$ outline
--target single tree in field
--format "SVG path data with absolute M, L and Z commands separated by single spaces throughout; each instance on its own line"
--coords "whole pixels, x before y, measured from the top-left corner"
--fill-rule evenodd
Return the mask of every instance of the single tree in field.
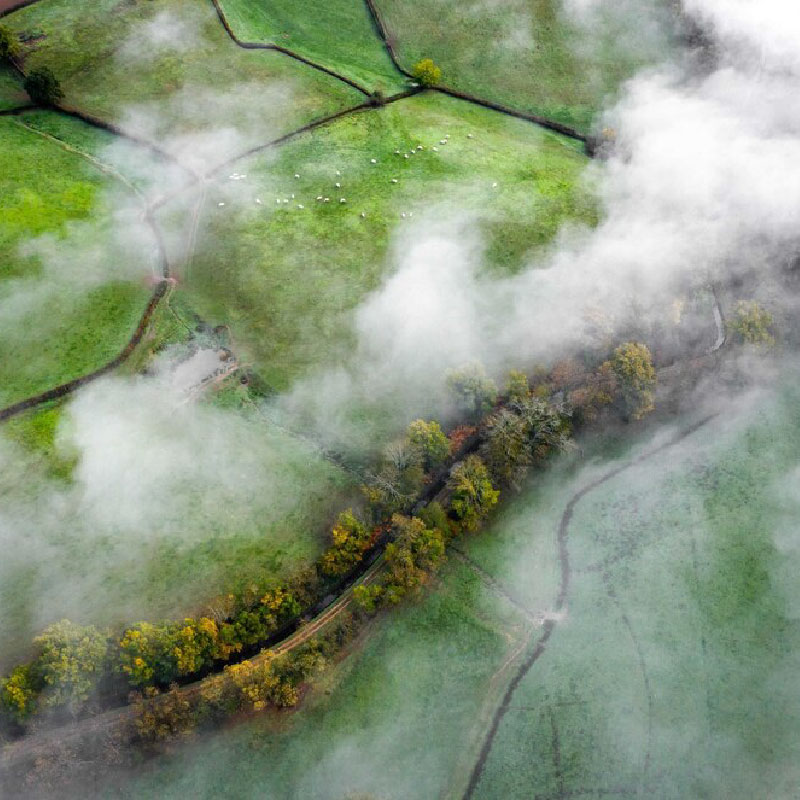
M 18 37 L 6 26 L 0 24 L 0 62 L 14 62 L 20 55 L 20 47 Z
M 44 106 L 55 106 L 64 96 L 60 84 L 53 72 L 47 67 L 41 67 L 30 71 L 24 82 L 24 88 L 34 103 Z
M 429 58 L 424 58 L 414 65 L 412 72 L 413 77 L 424 86 L 433 86 L 437 84 L 441 78 L 441 69 Z
M 643 344 L 635 342 L 627 342 L 616 349 L 611 363 L 627 414 L 634 419 L 640 419 L 654 409 L 654 391 L 656 383 L 656 374 L 649 349 Z

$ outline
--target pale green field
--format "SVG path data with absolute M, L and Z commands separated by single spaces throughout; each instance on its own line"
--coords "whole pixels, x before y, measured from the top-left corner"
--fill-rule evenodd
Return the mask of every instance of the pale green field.
M 588 494 L 577 507 L 568 539 L 573 571 L 567 618 L 557 625 L 546 650 L 515 692 L 474 797 L 483 798 L 555 797 L 577 792 L 592 796 L 624 792 L 655 798 L 795 798 L 799 711 L 794 667 L 798 651 L 796 567 L 798 507 L 795 494 L 799 397 L 793 389 L 732 411 L 668 450 Z M 224 792 L 240 797 L 344 799 L 362 794 L 375 798 L 460 797 L 498 696 L 485 679 L 504 656 L 470 621 L 477 616 L 489 627 L 509 609 L 462 564 L 453 561 L 427 600 L 381 620 L 360 648 L 321 682 L 298 713 L 260 719 L 200 740 L 152 764 L 133 780 L 115 779 L 113 796 L 214 797 Z M 554 534 L 567 500 L 578 489 L 619 462 L 602 456 L 603 449 L 624 459 L 658 444 L 677 428 L 628 449 L 607 441 L 587 469 L 552 473 L 502 511 L 488 531 L 468 541 L 468 552 L 489 572 L 536 610 L 548 611 L 558 590 Z M 508 631 L 507 647 L 524 640 L 526 627 Z
M 378 90 L 387 95 L 407 87 L 407 81 L 394 67 L 383 44 L 374 28 L 365 3 L 351 0 L 306 0 L 301 7 L 289 0 L 270 2 L 263 0 L 225 0 L 221 3 L 227 19 L 237 37 L 244 41 L 276 44 L 287 48 L 345 76 L 371 90 Z

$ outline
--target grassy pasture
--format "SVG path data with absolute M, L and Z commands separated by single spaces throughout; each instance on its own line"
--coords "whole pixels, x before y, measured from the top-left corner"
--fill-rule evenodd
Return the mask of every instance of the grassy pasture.
M 379 90 L 386 94 L 401 90 L 408 84 L 394 67 L 382 42 L 376 32 L 365 3 L 348 0 L 309 0 L 300 6 L 290 0 L 273 2 L 242 0 L 223 0 L 222 4 L 227 20 L 238 37 L 244 41 L 276 44 L 285 47 L 338 72 L 372 90 Z
M 26 48 L 25 69 L 48 65 L 59 78 L 66 94 L 65 102 L 107 120 L 115 121 L 190 158 L 213 162 L 257 142 L 266 141 L 314 119 L 363 101 L 364 95 L 337 80 L 274 52 L 246 51 L 236 47 L 222 27 L 210 2 L 168 0 L 164 2 L 99 0 L 88 15 L 85 8 L 67 0 L 47 0 L 11 15 L 6 23 L 19 33 L 35 30 L 45 35 Z
M 546 654 L 521 683 L 495 741 L 476 798 L 555 796 L 561 791 L 624 789 L 659 798 L 708 798 L 793 797 L 798 776 L 796 766 L 799 710 L 794 671 L 800 640 L 797 619 L 796 554 L 797 503 L 792 487 L 797 465 L 799 396 L 788 389 L 779 397 L 704 428 L 686 443 L 619 477 L 588 495 L 575 510 L 569 545 L 574 573 L 567 620 L 555 630 Z
M 77 155 L 27 130 L 12 118 L 0 119 L 0 299 L 2 303 L 3 335 L 0 339 L 0 404 L 6 405 L 98 367 L 118 353 L 134 329 L 151 293 L 143 279 L 151 269 L 140 266 L 153 262 L 153 242 L 141 241 L 141 251 L 114 249 L 112 231 L 115 223 L 106 193 L 115 183 Z M 24 246 L 34 239 L 44 243 L 34 252 L 27 252 Z M 96 248 L 108 246 L 110 251 L 102 259 L 95 258 Z
M 503 0 L 487 3 L 452 0 L 378 0 L 377 4 L 402 63 L 408 69 L 423 57 L 431 57 L 441 67 L 443 84 L 522 110 L 533 112 L 588 132 L 593 116 L 624 79 L 630 77 L 636 68 L 659 58 L 666 50 L 665 37 L 653 30 L 663 12 L 659 2 L 632 2 L 625 5 L 640 17 L 636 26 L 631 26 L 630 13 L 615 18 L 614 11 L 584 27 L 568 17 L 560 0 Z M 629 33 L 636 27 L 636 39 Z
M 566 620 L 558 624 L 543 655 L 519 687 L 500 728 L 475 798 L 555 797 L 565 793 L 628 792 L 654 798 L 793 798 L 797 779 L 798 714 L 796 664 L 798 647 L 796 567 L 798 414 L 800 396 L 789 390 L 710 424 L 685 442 L 595 490 L 576 507 L 569 543 L 573 575 Z M 207 737 L 155 762 L 145 773 L 113 783 L 108 796 L 214 797 L 220 794 L 342 799 L 363 793 L 380 798 L 460 797 L 490 716 L 512 673 L 492 685 L 488 677 L 531 629 L 468 568 L 452 557 L 438 585 L 422 604 L 398 611 L 371 628 L 361 647 L 320 680 L 298 713 L 271 715 Z M 555 531 L 567 500 L 579 488 L 623 459 L 650 448 L 650 442 L 597 441 L 589 469 L 556 468 L 499 513 L 487 532 L 461 543 L 471 557 L 533 609 L 551 609 L 558 583 Z M 498 619 L 507 627 L 505 647 Z
M 149 521 L 135 531 L 95 515 L 95 508 L 103 503 L 84 482 L 81 470 L 82 451 L 74 439 L 68 401 L 59 407 L 29 412 L 4 424 L 0 442 L 3 467 L 0 490 L 4 499 L 6 556 L 0 566 L 0 671 L 23 658 L 33 636 L 44 626 L 63 617 L 100 625 L 172 617 L 191 612 L 216 595 L 271 576 L 277 579 L 320 555 L 328 523 L 346 501 L 352 482 L 348 475 L 322 458 L 308 445 L 267 426 L 259 416 L 220 411 L 208 416 L 208 435 L 217 436 L 228 473 L 237 470 L 268 476 L 262 486 L 251 492 L 250 482 L 238 486 L 221 472 L 217 483 L 198 468 L 199 484 L 169 475 L 171 493 L 168 504 L 154 496 L 148 503 L 162 503 L 160 514 L 147 514 Z M 140 466 L 133 463 L 126 479 L 131 485 L 145 479 L 146 451 Z M 192 451 L 191 441 L 180 444 Z
M 587 160 L 572 143 L 525 123 L 437 95 L 424 94 L 376 111 L 353 115 L 229 168 L 231 176 L 246 175 L 246 179 L 230 180 L 227 174 L 208 188 L 195 255 L 181 275 L 183 288 L 199 313 L 211 323 L 230 323 L 238 346 L 274 388 L 282 389 L 320 365 L 345 362 L 353 343 L 353 310 L 387 273 L 391 245 L 399 234 L 455 214 L 474 214 L 486 240 L 489 269 L 506 274 L 521 268 L 527 256 L 549 242 L 562 222 L 570 220 L 592 224 L 596 213 L 579 178 Z M 166 221 L 182 212 L 178 204 L 163 211 Z M 189 198 L 184 211 L 191 209 L 197 198 Z M 329 196 L 330 203 L 318 202 L 317 196 Z M 425 149 L 403 158 L 421 144 Z M 438 144 L 449 134 L 448 145 Z

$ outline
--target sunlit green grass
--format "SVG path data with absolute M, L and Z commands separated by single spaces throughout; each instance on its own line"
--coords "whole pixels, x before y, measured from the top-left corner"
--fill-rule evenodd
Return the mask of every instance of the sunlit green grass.
M 311 446 L 269 426 L 258 414 L 230 411 L 210 420 L 229 435 L 219 456 L 227 465 L 218 483 L 199 486 L 176 479 L 174 496 L 157 521 L 132 532 L 92 517 L 93 500 L 84 498 L 85 486 L 78 480 L 81 452 L 71 437 L 66 401 L 61 407 L 28 412 L 4 425 L 0 442 L 3 467 L 1 482 L 7 550 L 0 567 L 0 672 L 24 658 L 32 639 L 44 626 L 63 617 L 98 625 L 122 625 L 140 619 L 176 618 L 193 613 L 219 594 L 238 590 L 254 582 L 280 580 L 317 557 L 325 545 L 328 525 L 352 491 L 352 478 L 319 456 Z M 231 481 L 231 470 L 266 466 L 270 478 L 253 494 L 247 492 L 246 474 L 241 489 Z M 141 480 L 134 467 L 127 480 Z
M 631 76 L 637 67 L 663 56 L 663 38 L 648 32 L 660 17 L 659 3 L 641 3 L 639 35 L 635 40 L 625 31 L 633 29 L 628 18 L 624 26 L 610 22 L 579 27 L 568 18 L 560 0 L 501 0 L 489 3 L 464 3 L 457 0 L 380 0 L 376 1 L 404 66 L 408 69 L 421 58 L 431 57 L 442 70 L 441 83 L 517 109 L 533 112 L 585 131 L 607 96 L 615 92 L 621 81 Z
M 250 42 L 271 43 L 281 45 L 336 71 L 372 90 L 381 90 L 385 95 L 402 89 L 408 84 L 391 62 L 387 52 L 374 27 L 365 3 L 348 0 L 308 0 L 300 5 L 289 0 L 270 2 L 263 0 L 223 0 L 222 5 L 229 24 L 240 39 Z
M 13 118 L 0 119 L 0 294 L 3 334 L 0 338 L 0 404 L 5 405 L 100 367 L 119 352 L 135 328 L 151 293 L 144 281 L 146 266 L 152 259 L 152 242 L 143 241 L 141 252 L 118 253 L 111 247 L 102 263 L 108 273 L 84 279 L 84 271 L 97 268 L 84 261 L 95 246 L 107 247 L 113 221 L 105 193 L 114 183 L 79 156 L 21 127 Z M 49 266 L 25 249 L 31 240 L 47 235 L 52 236 L 43 257 L 55 261 Z M 124 269 L 138 260 L 142 268 Z
M 507 275 L 521 268 L 532 254 L 550 241 L 563 221 L 594 223 L 596 211 L 580 178 L 587 160 L 574 144 L 528 124 L 437 95 L 423 95 L 382 109 L 351 116 L 285 144 L 277 150 L 229 167 L 218 184 L 209 187 L 194 259 L 181 272 L 182 285 L 195 307 L 210 322 L 231 324 L 239 348 L 273 387 L 279 390 L 324 364 L 344 362 L 354 343 L 353 311 L 395 266 L 390 255 L 392 242 L 403 233 L 422 235 L 428 226 L 450 218 L 475 215 L 475 226 L 486 238 L 488 270 Z M 246 180 L 228 180 L 228 175 L 246 174 Z

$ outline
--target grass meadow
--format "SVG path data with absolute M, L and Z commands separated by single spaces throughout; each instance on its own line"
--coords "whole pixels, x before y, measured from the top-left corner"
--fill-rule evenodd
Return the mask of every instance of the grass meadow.
M 281 391 L 322 365 L 344 362 L 354 343 L 353 311 L 392 269 L 392 246 L 401 238 L 455 217 L 473 217 L 486 243 L 488 270 L 511 274 L 551 241 L 562 222 L 593 224 L 597 214 L 581 176 L 587 161 L 574 144 L 529 125 L 442 96 L 425 94 L 375 111 L 351 116 L 230 167 L 230 175 L 246 175 L 246 179 L 230 180 L 227 173 L 207 190 L 195 255 L 181 271 L 182 285 L 193 305 L 210 322 L 231 324 L 238 346 L 272 387 Z M 179 204 L 162 211 L 167 223 L 182 210 Z
M 387 95 L 407 88 L 407 81 L 396 69 L 375 29 L 365 3 L 346 0 L 310 0 L 300 9 L 290 0 L 266 3 L 255 3 L 244 0 L 225 0 L 221 4 L 227 19 L 237 37 L 245 41 L 276 44 L 290 49 L 301 55 L 340 73 L 373 91 L 377 90 Z
M 656 798 L 714 798 L 791 797 L 796 780 L 798 715 L 794 666 L 797 649 L 796 522 L 797 419 L 800 399 L 793 389 L 776 396 L 757 398 L 666 451 L 588 494 L 576 508 L 568 542 L 573 571 L 566 618 L 557 625 L 544 653 L 513 695 L 474 796 L 478 798 L 558 797 L 566 793 L 629 793 Z M 536 646 L 538 632 L 467 565 L 454 556 L 423 603 L 398 610 L 369 628 L 351 655 L 319 679 L 297 713 L 270 714 L 198 740 L 156 760 L 130 780 L 119 777 L 107 787 L 107 796 L 268 796 L 272 798 L 460 798 L 491 715 L 515 668 L 500 669 L 513 653 Z M 586 446 L 592 464 L 579 470 L 577 460 L 555 468 L 501 510 L 487 531 L 460 544 L 471 558 L 531 609 L 550 610 L 558 590 L 555 532 L 567 501 L 577 489 L 620 462 L 663 441 L 675 428 L 651 438 L 602 440 Z
M 586 132 L 591 128 L 593 118 L 623 82 L 640 66 L 657 60 L 668 51 L 668 39 L 657 28 L 656 22 L 663 13 L 663 4 L 656 1 L 645 6 L 651 13 L 643 13 L 637 41 L 623 32 L 630 29 L 614 19 L 613 10 L 599 19 L 592 17 L 585 26 L 568 17 L 560 0 L 506 0 L 464 3 L 453 0 L 421 0 L 411 3 L 401 0 L 378 0 L 377 4 L 403 65 L 409 70 L 420 58 L 431 57 L 442 70 L 441 83 L 517 109 L 536 113 Z

